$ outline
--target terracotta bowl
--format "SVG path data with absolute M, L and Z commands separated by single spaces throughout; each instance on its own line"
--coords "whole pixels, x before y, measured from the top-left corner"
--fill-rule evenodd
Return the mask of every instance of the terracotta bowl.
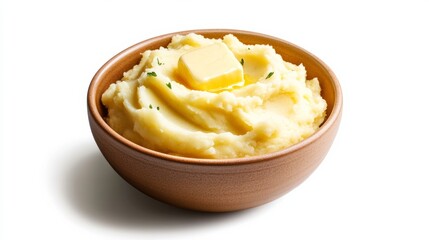
M 88 90 L 87 102 L 90 127 L 95 140 L 103 155 L 114 169 L 129 183 L 146 194 L 161 201 L 177 206 L 200 211 L 219 212 L 233 211 L 255 207 L 273 200 L 287 193 L 304 181 L 319 165 L 327 153 L 334 139 L 340 123 L 342 108 L 342 95 L 339 83 L 334 74 L 325 63 L 307 51 L 282 39 L 257 33 L 238 30 L 218 29 L 210 30 L 195 30 L 172 33 L 148 39 L 126 49 L 115 56 L 102 66 L 93 78 Z M 151 150 L 131 142 L 112 130 L 104 120 L 107 112 L 101 103 L 101 96 L 111 83 L 121 79 L 123 73 L 139 62 L 142 52 L 148 49 L 156 49 L 169 43 L 174 34 L 185 34 L 191 32 L 195 32 L 210 38 L 220 38 L 229 33 L 233 34 L 246 44 L 271 44 L 285 60 L 297 64 L 303 63 L 308 72 L 308 78 L 318 77 L 322 88 L 322 94 L 328 105 L 326 120 L 317 132 L 303 141 L 280 151 L 264 155 L 251 157 L 231 159 L 204 159 L 175 156 Z

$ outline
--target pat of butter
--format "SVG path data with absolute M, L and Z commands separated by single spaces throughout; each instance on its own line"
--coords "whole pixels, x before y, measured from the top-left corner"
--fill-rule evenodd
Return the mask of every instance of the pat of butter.
M 191 87 L 198 90 L 211 91 L 217 91 L 230 88 L 234 86 L 240 86 L 244 85 L 243 68 L 239 61 L 235 57 L 233 53 L 228 48 L 224 43 L 216 43 L 211 45 L 196 49 L 182 55 L 179 60 L 178 65 L 178 71 L 185 82 Z

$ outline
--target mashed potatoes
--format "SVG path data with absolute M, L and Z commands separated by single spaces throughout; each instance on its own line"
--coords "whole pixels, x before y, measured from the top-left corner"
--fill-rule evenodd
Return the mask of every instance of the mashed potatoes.
M 306 138 L 315 132 L 324 121 L 327 104 L 320 94 L 321 90 L 317 78 L 307 80 L 305 67 L 286 62 L 269 45 L 245 45 L 232 35 L 227 35 L 222 39 L 208 39 L 192 33 L 188 35 L 176 35 L 166 48 L 145 51 L 139 64 L 125 73 L 122 79 L 109 87 L 102 96 L 102 102 L 108 109 L 107 123 L 116 131 L 128 139 L 145 147 L 166 153 L 191 157 L 210 158 L 234 158 L 258 155 L 281 150 Z M 242 66 L 244 84 L 214 91 L 197 90 L 189 86 L 178 71 L 179 58 L 190 51 L 220 42 L 224 43 Z

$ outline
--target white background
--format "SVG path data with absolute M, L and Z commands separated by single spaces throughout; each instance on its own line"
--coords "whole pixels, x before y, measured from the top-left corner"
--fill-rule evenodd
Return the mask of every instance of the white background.
M 0 239 L 312 239 L 429 239 L 429 96 L 429 60 L 429 9 L 427 1 L 270 1 L 151 1 L 107 0 L 57 1 L 3 0 L 1 4 L 1 92 Z M 86 109 L 86 91 L 92 77 L 101 65 L 116 53 L 137 42 L 165 33 L 198 28 L 230 28 L 261 32 L 290 41 L 310 51 L 326 62 L 336 73 L 343 88 L 344 100 L 343 121 L 333 146 L 322 164 L 308 180 L 290 193 L 271 203 L 250 210 L 226 214 L 206 214 L 187 211 L 168 206 L 146 197 L 123 181 L 109 166 L 94 143 L 88 124 Z

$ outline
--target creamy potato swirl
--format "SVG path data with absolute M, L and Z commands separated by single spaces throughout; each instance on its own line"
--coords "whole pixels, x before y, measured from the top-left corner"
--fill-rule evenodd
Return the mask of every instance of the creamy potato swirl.
M 280 150 L 299 142 L 313 134 L 324 121 L 327 104 L 320 94 L 321 90 L 317 78 L 307 80 L 305 66 L 285 62 L 282 58 L 271 46 L 262 44 L 254 45 L 243 44 L 234 35 L 227 35 L 220 39 L 209 39 L 197 34 L 192 33 L 187 35 L 178 35 L 173 37 L 169 45 L 156 50 L 148 50 L 142 53 L 141 62 L 125 73 L 122 79 L 111 85 L 102 96 L 102 102 L 108 110 L 107 122 L 113 129 L 126 138 L 145 147 L 165 153 L 190 157 L 209 158 L 235 158 L 259 155 Z M 194 90 L 190 88 L 177 72 L 177 64 L 181 55 L 194 49 L 215 43 L 224 42 L 243 66 L 245 85 L 215 92 Z

